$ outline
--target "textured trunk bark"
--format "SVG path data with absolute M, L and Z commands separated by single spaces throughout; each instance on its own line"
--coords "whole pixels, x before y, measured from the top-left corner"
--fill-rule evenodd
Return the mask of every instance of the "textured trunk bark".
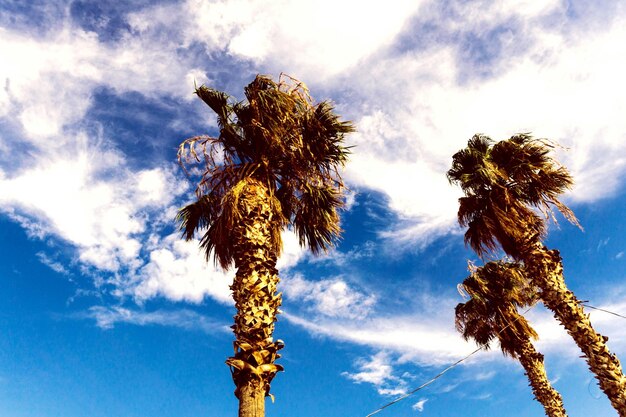
M 543 361 L 543 355 L 536 351 L 530 340 L 526 339 L 520 339 L 519 349 L 517 350 L 518 359 L 522 365 L 528 378 L 534 395 L 536 400 L 541 403 L 548 417 L 567 417 L 563 404 L 561 395 L 552 387 L 547 377 Z
M 280 355 L 276 352 L 284 346 L 281 341 L 273 342 L 274 325 L 281 301 L 281 294 L 275 293 L 279 281 L 278 272 L 275 266 L 277 257 L 273 236 L 273 213 L 272 198 L 267 188 L 262 184 L 250 179 L 238 200 L 237 207 L 241 218 L 233 231 L 234 239 L 236 275 L 231 288 L 237 311 L 233 328 L 236 339 L 234 343 L 234 356 L 225 361 L 231 369 L 236 387 L 235 394 L 240 401 L 239 417 L 263 417 L 265 396 L 269 396 L 270 384 L 277 371 L 282 370 L 281 366 L 274 363 Z
M 239 410 L 238 417 L 265 417 L 265 390 L 261 383 L 257 381 L 249 381 L 252 382 L 239 387 Z
M 572 337 L 583 353 L 586 358 L 590 371 L 595 374 L 600 387 L 609 399 L 613 407 L 617 410 L 620 417 L 626 417 L 626 378 L 623 374 L 620 362 L 616 356 L 610 352 L 606 344 L 608 337 L 603 336 L 594 330 L 587 314 L 576 297 L 566 286 L 563 275 L 562 258 L 557 250 L 549 250 L 540 244 L 536 244 L 528 254 L 527 265 L 530 269 L 530 274 L 532 279 L 541 292 L 541 298 L 547 308 L 553 312 L 555 317 L 565 328 Z

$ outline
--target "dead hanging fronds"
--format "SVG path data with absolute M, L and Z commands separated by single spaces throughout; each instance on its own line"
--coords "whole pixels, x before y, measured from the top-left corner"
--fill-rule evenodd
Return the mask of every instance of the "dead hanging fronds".
M 285 73 L 281 72 L 279 76 L 279 81 L 278 86 L 279 90 L 285 91 L 288 95 L 295 95 L 299 97 L 300 101 L 307 103 L 313 108 L 314 106 L 314 102 L 311 96 L 308 88 L 305 83 Z

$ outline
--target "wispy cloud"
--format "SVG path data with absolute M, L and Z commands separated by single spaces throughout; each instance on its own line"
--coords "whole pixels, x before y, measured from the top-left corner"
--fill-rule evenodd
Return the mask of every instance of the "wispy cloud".
M 35 233 L 55 233 L 80 248 L 79 259 L 98 269 L 113 271 L 133 262 L 144 249 L 141 235 L 147 226 L 142 208 L 166 209 L 168 197 L 179 192 L 168 169 L 137 170 L 124 162 L 124 155 L 114 149 L 114 138 L 85 139 L 93 134 L 82 129 L 96 90 L 104 87 L 117 94 L 137 92 L 148 98 L 175 97 L 178 103 L 188 103 L 192 82 L 225 83 L 218 71 L 202 69 L 201 61 L 219 53 L 240 59 L 228 64 L 241 69 L 242 79 L 254 73 L 250 66 L 264 64 L 269 70 L 293 72 L 326 93 L 336 94 L 339 108 L 360 127 L 358 133 L 349 137 L 355 149 L 345 175 L 351 186 L 383 192 L 399 221 L 381 228 L 382 236 L 408 247 L 428 245 L 435 237 L 457 231 L 454 220 L 459 192 L 444 179 L 450 155 L 478 130 L 499 139 L 522 129 L 553 138 L 571 149 L 560 156 L 575 174 L 578 184 L 570 198 L 584 203 L 608 196 L 619 188 L 626 160 L 618 157 L 607 160 L 602 156 L 626 154 L 622 138 L 626 128 L 619 113 L 625 96 L 620 80 L 625 68 L 622 16 L 618 13 L 601 29 L 588 30 L 585 37 L 573 37 L 567 30 L 572 24 L 561 2 L 553 1 L 535 7 L 528 2 L 494 5 L 479 1 L 452 2 L 445 7 L 429 2 L 396 2 L 395 7 L 346 3 L 323 20 L 326 31 L 298 19 L 305 9 L 308 17 L 324 13 L 324 3 L 305 1 L 269 6 L 256 2 L 225 1 L 199 4 L 191 1 L 138 8 L 122 18 L 129 29 L 106 41 L 93 32 L 98 26 L 77 26 L 67 15 L 56 9 L 58 22 L 49 26 L 44 36 L 10 28 L 1 28 L 0 53 L 7 60 L 0 73 L 6 85 L 0 92 L 0 116 L 11 120 L 11 139 L 18 148 L 28 147 L 38 154 L 10 173 L 0 172 L 1 206 Z M 464 56 L 463 40 L 472 37 L 475 46 L 497 42 L 498 48 Z M 428 29 L 441 36 L 425 36 L 419 43 L 409 35 Z M 76 212 L 48 203 L 62 200 L 75 202 Z M 110 176 L 106 173 L 121 166 L 127 173 Z M 43 192 L 27 196 L 23 190 L 36 188 Z M 350 29 L 333 23 L 342 22 L 350 16 Z M 95 213 L 92 222 L 77 213 Z M 154 191 L 153 200 L 136 204 Z M 133 179 L 145 177 L 146 188 Z M 46 190 L 56 191 L 52 200 Z M 198 55 L 197 44 L 205 48 Z
M 559 359 L 569 358 L 573 361 L 579 360 L 580 350 L 565 330 L 554 317 L 552 313 L 541 306 L 537 306 L 526 316 L 539 335 L 539 340 L 535 343 L 539 351 L 551 355 L 558 355 Z M 596 331 L 609 337 L 608 347 L 615 353 L 626 352 L 626 337 L 622 331 L 624 319 L 605 312 L 587 308 L 586 313 L 590 314 L 590 320 Z M 626 303 L 620 300 L 612 301 L 605 301 L 600 300 L 591 304 L 595 307 L 618 313 L 626 313 Z
M 315 281 L 309 281 L 299 274 L 290 277 L 284 278 L 282 286 L 287 297 L 293 301 L 299 300 L 309 304 L 311 309 L 316 313 L 327 317 L 334 318 L 363 319 L 367 317 L 371 311 L 376 301 L 375 295 L 364 293 L 349 285 L 345 280 L 340 277 Z
M 303 0 L 292 2 L 281 1 L 269 4 L 257 1 L 224 1 L 204 3 L 188 0 L 181 5 L 159 6 L 136 14 L 135 21 L 144 22 L 146 30 L 159 30 L 159 22 L 169 28 L 176 24 L 183 23 L 185 42 L 199 41 L 210 50 L 222 50 L 238 57 L 281 69 L 300 76 L 320 80 L 348 70 L 379 48 L 391 42 L 411 15 L 416 12 L 423 2 L 407 2 L 394 0 L 389 4 L 365 3 L 350 0 L 339 4 L 326 0 L 321 1 Z M 332 8 L 333 13 L 327 13 Z
M 493 395 L 490 393 L 484 393 L 475 395 L 471 396 L 468 396 L 468 398 L 475 400 L 483 401 L 491 399 Z
M 483 132 L 498 140 L 520 131 L 531 131 L 537 135 L 552 138 L 567 147 L 568 151 L 559 150 L 559 159 L 570 168 L 576 179 L 576 188 L 568 198 L 581 202 L 592 202 L 611 195 L 617 190 L 626 161 L 619 157 L 598 164 L 607 153 L 622 155 L 626 153 L 622 139 L 626 125 L 612 122 L 621 118 L 614 112 L 623 104 L 623 96 L 615 70 L 626 67 L 625 55 L 613 53 L 624 49 L 620 16 L 603 30 L 578 39 L 554 30 L 553 19 L 567 25 L 567 17 L 559 2 L 551 2 L 548 7 L 528 7 L 511 4 L 505 7 L 490 6 L 480 2 L 459 2 L 452 5 L 459 12 L 453 17 L 433 18 L 444 11 L 427 7 L 414 24 L 418 29 L 423 22 L 442 21 L 456 26 L 444 29 L 455 39 L 467 34 L 484 32 L 519 18 L 528 19 L 518 30 L 508 31 L 510 45 L 502 47 L 488 65 L 497 69 L 484 76 L 464 79 L 464 72 L 476 67 L 462 57 L 462 46 L 443 35 L 438 42 L 420 49 L 392 50 L 380 53 L 368 63 L 354 70 L 349 79 L 362 101 L 362 107 L 346 106 L 357 122 L 360 132 L 352 137 L 357 149 L 347 170 L 350 182 L 378 190 L 388 196 L 390 206 L 404 221 L 387 236 L 412 244 L 428 244 L 433 237 L 453 231 L 459 192 L 444 179 L 452 153 L 463 147 L 472 133 Z M 517 50 L 514 45 L 526 45 L 525 50 Z
M 412 405 L 412 409 L 418 411 L 418 412 L 422 412 L 424 411 L 424 407 L 428 399 L 421 399 L 416 403 Z
M 38 252 L 36 255 L 40 262 L 50 268 L 54 271 L 60 274 L 65 275 L 69 275 L 70 273 L 63 264 L 49 257 L 46 253 L 42 252 Z
M 412 316 L 396 316 L 384 318 L 378 317 L 365 320 L 352 321 L 348 320 L 324 320 L 318 317 L 314 322 L 289 313 L 285 313 L 283 317 L 291 323 L 302 327 L 313 334 L 328 337 L 336 340 L 354 343 L 392 352 L 400 356 L 402 361 L 430 366 L 448 364 L 464 356 L 475 348 L 472 344 L 463 341 L 451 325 L 418 315 Z
M 488 371 L 484 371 L 474 374 L 474 379 L 478 381 L 483 381 L 492 379 L 496 374 L 496 372 L 492 370 Z
M 89 309 L 85 316 L 94 319 L 98 327 L 105 329 L 111 329 L 117 324 L 122 323 L 142 326 L 149 325 L 159 325 L 171 327 L 177 327 L 189 330 L 198 330 L 208 334 L 213 334 L 217 332 L 226 333 L 230 332 L 228 325 L 220 323 L 212 319 L 190 310 L 159 310 L 150 312 L 118 307 L 94 306 Z
M 354 265 L 358 261 L 374 257 L 380 249 L 377 246 L 375 242 L 370 240 L 358 245 L 357 245 L 346 251 L 342 251 L 338 249 L 334 249 L 327 253 L 320 256 L 306 258 L 309 262 L 313 263 L 322 262 L 320 263 L 329 262 L 335 264 L 335 266 L 340 267 L 350 265 Z
M 362 358 L 355 364 L 358 371 L 353 373 L 343 371 L 342 375 L 358 384 L 363 383 L 368 383 L 373 385 L 379 394 L 384 395 L 392 395 L 390 396 L 405 394 L 407 389 L 407 384 L 405 380 L 400 377 L 393 375 L 394 370 L 391 361 L 390 354 L 382 351 L 366 359 Z
M 396 369 L 411 364 L 436 369 L 453 363 L 471 353 L 477 347 L 472 343 L 464 342 L 456 331 L 439 318 L 420 315 L 395 316 L 386 318 L 378 317 L 366 320 L 352 321 L 343 319 L 331 321 L 318 318 L 313 321 L 287 313 L 283 316 L 291 323 L 303 327 L 314 335 L 329 337 L 335 340 L 354 343 L 372 348 L 377 352 L 368 359 L 360 360 L 356 365 L 356 371 L 343 373 L 356 382 L 368 382 L 373 384 L 381 394 L 390 392 L 399 393 L 400 388 L 405 389 L 408 379 L 397 373 Z M 580 351 L 569 336 L 547 310 L 537 306 L 528 316 L 529 321 L 539 334 L 539 340 L 536 344 L 538 350 L 547 355 L 549 361 L 556 359 L 562 362 L 572 363 L 580 361 Z M 500 363 L 507 360 L 495 345 L 492 350 L 480 352 L 462 364 L 474 370 L 462 379 L 478 382 L 490 380 L 496 376 L 496 370 L 490 365 L 494 360 Z M 626 341 L 621 335 L 621 320 L 606 313 L 589 310 L 592 314 L 591 320 L 598 331 L 611 337 L 609 343 L 612 350 L 619 354 L 624 351 Z M 454 390 L 460 382 L 453 382 L 438 388 L 434 392 L 442 393 Z M 603 308 L 613 311 L 625 311 L 626 305 L 617 304 L 602 304 Z M 489 399 L 489 393 L 480 399 Z M 391 382 L 395 383 L 395 387 L 390 387 Z

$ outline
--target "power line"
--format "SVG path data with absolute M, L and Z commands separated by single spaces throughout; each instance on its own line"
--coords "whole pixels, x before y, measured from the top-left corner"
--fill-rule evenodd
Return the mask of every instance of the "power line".
M 411 396 L 417 392 L 431 384 L 450 370 L 485 348 L 480 347 L 475 350 L 461 359 L 452 364 L 446 368 L 429 380 L 411 391 L 382 406 L 365 417 L 370 417 L 378 413 L 386 408 L 403 400 Z M 607 313 L 621 318 L 626 319 L 626 316 L 604 309 L 593 306 L 581 301 L 582 305 L 589 308 Z M 499 331 L 498 334 L 501 333 L 513 324 L 520 318 L 518 317 L 517 319 L 510 323 Z M 522 313 L 520 317 L 524 315 L 535 306 L 532 306 Z
M 436 381 L 436 380 L 442 376 L 451 369 L 457 366 L 461 363 L 480 351 L 484 349 L 484 347 L 480 347 L 473 351 L 469 354 L 450 365 L 435 376 L 426 382 L 409 392 L 382 406 L 376 410 L 367 415 L 366 417 L 370 417 L 378 413 L 386 408 L 407 398 Z M 499 331 L 498 335 L 511 326 L 517 321 L 535 306 L 531 306 L 518 317 L 513 321 L 508 324 Z
M 411 391 L 383 406 L 371 413 L 366 416 L 367 417 L 373 416 L 381 411 L 386 408 L 412 395 L 418 391 L 429 385 L 435 381 L 449 370 L 453 368 L 479 351 L 484 348 L 480 347 L 465 357 L 461 359 L 449 366 L 434 377 L 428 381 Z
M 583 302 L 582 305 L 589 308 L 607 313 L 621 318 L 626 319 L 626 316 L 620 314 L 604 309 L 592 306 Z

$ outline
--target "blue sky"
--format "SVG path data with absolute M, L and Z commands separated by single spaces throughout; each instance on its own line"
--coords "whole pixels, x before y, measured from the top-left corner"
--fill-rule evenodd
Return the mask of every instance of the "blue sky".
M 276 77 L 283 71 L 305 82 L 316 100 L 331 99 L 344 119 L 354 121 L 359 131 L 347 137 L 354 150 L 343 175 L 350 189 L 347 209 L 342 214 L 344 237 L 335 251 L 317 259 L 299 249 L 293 235 L 285 234 L 285 253 L 280 260 L 284 308 L 274 335 L 287 343 L 281 362 L 285 368 L 271 386 L 277 402 L 267 405 L 267 416 L 363 416 L 419 385 L 476 348 L 454 332 L 453 307 L 463 300 L 455 287 L 467 276 L 467 260 L 478 260 L 465 246 L 455 219 L 459 191 L 444 178 L 453 154 L 477 131 L 499 140 L 527 130 L 560 143 L 556 156 L 573 172 L 577 186 L 563 198 L 579 216 L 584 232 L 564 222 L 552 227 L 546 244 L 562 251 L 567 283 L 581 300 L 626 314 L 626 221 L 626 121 L 626 8 L 613 2 L 553 1 L 401 1 L 372 2 L 315 0 L 262 2 L 253 0 L 133 2 L 60 1 L 0 2 L 0 378 L 0 415 L 10 417 L 62 417 L 233 416 L 237 406 L 230 374 L 223 361 L 232 353 L 230 326 L 234 309 L 227 287 L 234 271 L 221 271 L 205 263 L 194 242 L 181 242 L 173 221 L 177 209 L 193 198 L 193 187 L 176 164 L 176 145 L 191 135 L 217 133 L 210 109 L 192 95 L 194 80 L 242 99 L 242 89 L 258 72 Z M 534 400 L 520 365 L 494 348 L 476 355 L 423 390 L 377 415 L 384 416 L 541 416 L 544 411 Z M 527 315 L 541 336 L 536 347 L 546 355 L 546 368 L 571 417 L 616 415 L 588 372 L 577 348 L 540 305 Z M 618 356 L 626 358 L 626 334 L 623 319 L 592 310 L 592 321 Z

